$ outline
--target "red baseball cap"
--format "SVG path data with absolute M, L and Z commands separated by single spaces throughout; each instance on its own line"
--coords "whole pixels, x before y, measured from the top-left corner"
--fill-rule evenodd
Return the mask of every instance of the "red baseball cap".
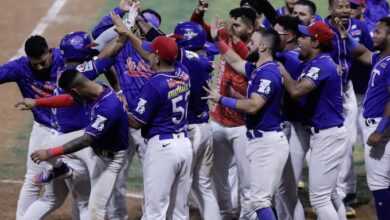
M 322 22 L 315 22 L 308 26 L 300 25 L 298 27 L 300 32 L 304 35 L 309 36 L 317 40 L 322 44 L 328 44 L 332 42 L 333 36 L 334 35 L 332 31 L 329 27 L 329 26 Z
M 148 52 L 156 54 L 161 60 L 165 61 L 170 62 L 174 61 L 177 57 L 178 53 L 178 47 L 175 41 L 171 38 L 163 36 L 160 36 L 156 38 L 151 42 L 145 41 L 142 43 L 142 48 Z

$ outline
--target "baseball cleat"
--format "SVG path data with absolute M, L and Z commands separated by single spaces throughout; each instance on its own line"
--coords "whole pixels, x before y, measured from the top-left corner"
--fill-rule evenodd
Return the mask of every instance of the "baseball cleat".
M 356 216 L 356 212 L 352 207 L 348 206 L 345 207 L 346 211 L 346 217 L 349 218 L 355 218 Z
M 305 183 L 303 181 L 299 181 L 298 184 L 297 188 L 299 189 L 297 190 L 303 190 L 305 186 Z
M 45 170 L 36 176 L 35 175 L 34 182 L 37 184 L 45 184 L 50 183 L 53 179 L 57 178 L 58 179 L 63 179 L 68 178 L 72 176 L 72 169 L 68 167 L 64 162 L 60 167 L 47 170 Z

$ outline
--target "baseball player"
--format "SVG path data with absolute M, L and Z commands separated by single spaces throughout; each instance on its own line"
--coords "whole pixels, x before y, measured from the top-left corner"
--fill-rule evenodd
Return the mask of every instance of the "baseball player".
M 129 112 L 129 121 L 131 126 L 135 128 L 141 128 L 142 135 L 147 141 L 147 145 L 143 163 L 145 206 L 144 208 L 143 219 L 147 220 L 180 219 L 188 219 L 189 217 L 187 202 L 188 195 L 191 187 L 191 168 L 193 152 L 187 131 L 187 112 L 189 96 L 190 83 L 186 68 L 173 65 L 178 53 L 178 48 L 175 41 L 170 38 L 161 36 L 154 39 L 152 43 L 144 42 L 142 48 L 149 53 L 149 62 L 154 75 L 144 86 L 138 99 L 137 107 Z
M 212 108 L 211 113 L 212 118 L 211 123 L 213 135 L 213 181 L 217 199 L 221 214 L 223 219 L 232 219 L 234 214 L 232 209 L 231 194 L 231 189 L 229 185 L 229 168 L 234 157 L 238 172 L 241 211 L 240 212 L 240 219 L 256 219 L 256 214 L 250 207 L 250 203 L 249 196 L 250 192 L 249 173 L 249 162 L 246 156 L 247 140 L 243 116 L 234 109 L 228 108 L 219 104 L 215 104 Z M 247 57 L 248 49 L 244 42 L 249 41 L 251 32 L 253 32 L 256 16 L 252 9 L 246 8 L 237 8 L 230 11 L 231 19 L 234 31 L 230 36 L 227 28 L 223 28 L 220 32 L 221 38 L 243 58 Z M 220 64 L 219 71 L 217 78 L 217 85 L 222 95 L 238 98 L 245 98 L 247 86 L 247 79 L 237 73 L 222 59 Z M 192 15 L 191 20 L 202 25 L 204 29 L 209 32 L 211 27 L 204 23 L 203 19 L 205 8 L 199 5 Z
M 303 207 L 298 197 L 297 190 L 297 185 L 300 179 L 305 155 L 309 147 L 309 141 L 310 135 L 306 128 L 302 125 L 304 112 L 301 101 L 300 102 L 292 99 L 287 92 L 284 95 L 282 108 L 283 112 L 284 120 L 287 120 L 291 125 L 291 132 L 290 136 L 286 134 L 289 141 L 289 157 L 286 163 L 280 183 L 275 198 L 275 203 L 278 219 L 304 219 L 304 212 Z M 289 16 L 280 16 L 275 19 L 275 24 L 274 28 L 280 36 L 281 40 L 281 51 L 276 54 L 276 59 L 282 63 L 295 81 L 300 77 L 302 68 L 303 65 L 299 59 L 299 53 L 297 39 L 300 34 L 298 29 L 299 19 Z
M 311 133 L 310 139 L 309 172 L 309 191 L 310 201 L 315 210 L 319 220 L 332 219 L 346 219 L 345 209 L 341 199 L 337 197 L 336 188 L 336 184 L 342 160 L 348 144 L 348 132 L 343 124 L 344 122 L 342 106 L 342 100 L 341 77 L 337 71 L 337 67 L 331 58 L 328 53 L 332 51 L 332 45 L 333 33 L 325 23 L 317 22 L 309 26 L 299 25 L 299 29 L 302 34 L 298 39 L 298 44 L 300 49 L 299 56 L 302 60 L 307 62 L 298 81 L 293 80 L 286 70 L 282 68 L 282 72 L 284 80 L 284 86 L 291 96 L 296 99 L 305 96 L 306 98 L 304 106 L 307 122 L 310 127 Z
M 127 116 L 122 103 L 111 88 L 103 84 L 99 84 L 91 81 L 75 69 L 70 69 L 64 71 L 61 75 L 58 82 L 60 88 L 64 89 L 69 95 L 59 95 L 51 99 L 52 104 L 62 106 L 71 106 L 75 104 L 76 100 L 83 100 L 87 106 L 90 122 L 82 136 L 72 140 L 61 146 L 54 146 L 46 150 L 39 150 L 34 152 L 30 155 L 32 160 L 37 163 L 66 154 L 69 154 L 90 146 L 103 162 L 105 166 L 103 170 L 96 181 L 92 186 L 88 206 L 89 218 L 94 219 L 104 219 L 105 213 L 105 208 L 111 195 L 120 170 L 123 168 L 128 155 L 127 151 L 128 145 L 128 125 Z
M 364 149 L 366 172 L 368 185 L 374 196 L 377 215 L 379 220 L 390 219 L 390 212 L 389 208 L 390 202 L 390 168 L 389 125 L 390 110 L 389 105 L 390 67 L 390 40 L 389 36 L 390 30 L 390 17 L 385 17 L 380 20 L 374 32 L 373 38 L 374 44 L 374 49 L 380 51 L 373 53 L 360 44 L 339 24 L 340 31 L 347 42 L 347 45 L 353 55 L 357 57 L 360 61 L 373 66 L 367 92 L 363 104 L 363 110 L 362 114 L 359 118 L 359 123 L 363 129 Z
M 48 197 L 46 193 L 44 197 L 33 203 L 26 212 L 23 217 L 25 219 L 40 219 L 48 214 L 58 207 L 62 205 L 69 191 L 70 191 L 78 204 L 81 219 L 83 219 L 87 213 L 88 202 L 90 189 L 90 180 L 94 182 L 100 165 L 98 160 L 89 147 L 66 157 L 63 157 L 65 164 L 62 159 L 58 158 L 49 162 L 53 165 L 53 169 L 49 169 L 36 176 L 35 182 L 40 183 L 50 183 L 48 187 L 52 187 L 54 196 Z M 58 70 L 58 77 L 66 69 L 76 68 L 91 80 L 95 79 L 100 73 L 107 72 L 113 61 L 109 58 L 91 59 L 97 53 L 89 47 L 92 42 L 89 36 L 86 32 L 73 32 L 64 36 L 60 43 L 61 54 L 65 62 Z M 85 107 L 81 105 L 77 105 L 69 108 L 52 108 L 51 126 L 52 130 L 50 135 L 44 139 L 41 145 L 49 147 L 55 145 L 64 144 L 69 141 L 82 135 L 85 127 L 88 123 L 88 119 Z M 37 106 L 44 107 L 50 104 L 46 99 L 24 99 L 15 106 L 24 105 L 23 110 L 30 109 Z M 50 181 L 65 167 L 66 171 L 73 171 L 73 179 L 65 181 Z M 56 87 L 54 94 L 56 96 L 65 93 L 62 89 Z M 67 166 L 72 167 L 69 170 Z
M 353 159 L 353 150 L 357 136 L 357 128 L 356 124 L 357 118 L 357 102 L 356 97 L 350 77 L 353 74 L 359 74 L 363 69 L 353 68 L 354 62 L 353 56 L 347 52 L 345 40 L 342 39 L 338 30 L 335 26 L 335 18 L 339 19 L 351 35 L 368 48 L 372 48 L 373 43 L 367 28 L 365 24 L 355 19 L 350 18 L 351 12 L 350 0 L 329 0 L 330 15 L 324 19 L 324 22 L 329 25 L 334 33 L 333 44 L 333 50 L 331 54 L 334 61 L 338 66 L 340 72 L 342 72 L 343 78 L 343 109 L 345 120 L 344 124 L 349 132 L 349 144 L 345 158 L 341 167 L 337 191 L 340 197 L 344 199 L 348 193 L 356 193 L 356 178 L 354 174 Z M 349 208 L 349 215 L 354 217 L 355 211 L 351 208 Z
M 61 58 L 59 49 L 53 48 L 49 48 L 45 38 L 36 35 L 29 37 L 25 43 L 25 51 L 27 55 L 0 66 L 0 83 L 12 82 L 16 82 L 24 98 L 31 98 L 46 97 L 52 95 L 55 88 L 57 76 L 57 69 L 64 62 Z M 19 196 L 16 214 L 16 219 L 20 219 L 31 204 L 39 198 L 39 193 L 42 185 L 38 185 L 34 182 L 34 178 L 45 166 L 34 164 L 28 156 L 27 161 L 27 170 L 25 176 L 25 180 L 21 189 Z M 38 149 L 42 140 L 50 133 L 50 110 L 45 108 L 36 108 L 32 110 L 34 122 L 30 137 L 28 150 L 29 154 Z
M 280 42 L 280 38 L 277 32 L 273 30 L 261 29 L 254 32 L 248 45 L 250 52 L 248 59 L 253 61 L 248 62 L 242 59 L 222 40 L 217 36 L 218 19 L 214 18 L 211 30 L 211 35 L 225 60 L 240 74 L 245 74 L 249 81 L 246 99 L 236 99 L 227 97 L 220 95 L 217 89 L 211 89 L 211 81 L 205 89 L 210 94 L 206 98 L 225 106 L 245 113 L 245 121 L 247 129 L 248 146 L 246 154 L 250 162 L 250 175 L 251 205 L 252 209 L 256 211 L 258 219 L 271 220 L 276 219 L 271 208 L 272 204 L 272 199 L 278 186 L 289 152 L 287 139 L 281 129 L 282 118 L 280 113 L 283 89 L 282 78 L 278 68 L 279 66 L 277 62 L 273 61 L 273 55 L 276 51 Z M 266 174 L 267 178 L 263 178 Z

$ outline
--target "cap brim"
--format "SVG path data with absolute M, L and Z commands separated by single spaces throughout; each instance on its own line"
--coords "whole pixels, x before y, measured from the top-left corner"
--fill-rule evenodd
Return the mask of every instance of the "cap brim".
M 302 25 L 298 25 L 298 28 L 301 34 L 308 36 L 311 36 L 307 28 L 307 26 Z
M 148 53 L 153 53 L 152 46 L 151 48 L 152 42 L 147 41 L 143 41 L 142 43 L 142 47 L 144 50 L 150 52 Z
M 360 3 L 352 0 L 349 2 L 353 5 L 358 6 L 362 6 L 362 3 Z

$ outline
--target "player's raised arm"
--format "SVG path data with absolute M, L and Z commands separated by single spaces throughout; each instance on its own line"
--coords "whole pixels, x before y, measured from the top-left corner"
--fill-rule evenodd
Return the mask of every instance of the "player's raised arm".
M 352 54 L 354 56 L 360 61 L 368 65 L 372 65 L 372 52 L 364 46 L 365 45 L 360 44 L 348 34 L 348 32 L 342 24 L 340 20 L 337 18 L 334 19 L 336 26 L 341 34 L 341 37 L 346 40 L 347 45 L 348 49 Z
M 285 88 L 293 99 L 298 99 L 308 94 L 315 89 L 315 87 L 311 82 L 311 81 L 306 78 L 303 78 L 303 79 L 299 81 L 295 81 L 290 75 L 283 65 L 280 65 L 280 72 L 282 73 L 283 79 L 283 83 Z
M 224 59 L 236 72 L 241 74 L 245 76 L 245 67 L 246 61 L 244 60 L 236 53 L 231 49 L 228 46 L 223 40 L 219 38 L 218 34 L 219 18 L 215 16 L 212 20 L 210 33 L 215 42 L 215 43 Z

